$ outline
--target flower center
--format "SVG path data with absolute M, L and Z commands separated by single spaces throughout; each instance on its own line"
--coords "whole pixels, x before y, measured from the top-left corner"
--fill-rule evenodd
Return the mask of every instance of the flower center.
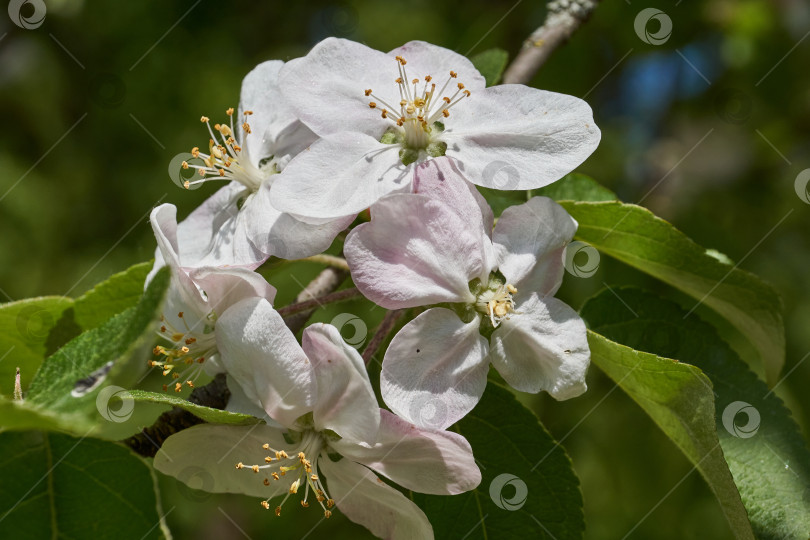
M 216 180 L 237 181 L 246 187 L 251 193 L 256 192 L 265 180 L 275 173 L 279 172 L 279 168 L 272 158 L 256 167 L 243 148 L 244 141 L 236 141 L 233 120 L 234 109 L 230 108 L 225 112 L 230 118 L 230 125 L 222 124 L 215 124 L 212 129 L 208 117 L 202 116 L 200 120 L 207 125 L 210 136 L 207 155 L 195 146 L 191 151 L 192 156 L 201 160 L 204 165 L 195 165 L 185 161 L 181 164 L 183 169 L 194 168 L 201 178 L 196 180 L 185 181 L 183 186 L 190 190 L 190 186 Z M 242 130 L 245 138 L 251 135 L 251 129 L 246 117 L 253 115 L 253 111 L 244 111 L 243 116 Z
M 278 482 L 289 473 L 294 477 L 284 498 L 275 509 L 276 516 L 280 516 L 282 507 L 289 497 L 298 493 L 299 489 L 303 486 L 305 490 L 300 502 L 303 508 L 309 508 L 310 491 L 323 510 L 326 518 L 331 517 L 332 513 L 330 509 L 334 506 L 334 500 L 328 497 L 323 483 L 318 474 L 317 462 L 323 452 L 327 447 L 325 439 L 320 433 L 313 430 L 307 430 L 300 434 L 301 440 L 296 450 L 291 451 L 292 457 L 284 450 L 276 450 L 266 443 L 261 447 L 271 454 L 265 457 L 263 466 L 256 464 L 248 466 L 240 462 L 236 464 L 236 469 L 249 469 L 254 473 L 263 475 L 263 482 L 264 486 L 270 486 L 272 482 Z M 270 509 L 269 498 L 260 503 L 266 509 Z
M 158 335 L 170 342 L 170 346 L 157 345 L 152 352 L 163 359 L 157 360 L 149 360 L 149 367 L 160 367 L 164 376 L 171 375 L 172 379 L 184 378 L 187 386 L 194 388 L 193 380 L 202 372 L 201 364 L 217 350 L 215 335 L 213 328 L 215 316 L 213 312 L 189 326 L 185 312 L 179 312 L 176 318 L 161 315 L 161 324 Z M 176 381 L 173 389 L 178 393 L 182 388 L 182 382 Z M 168 385 L 163 385 L 163 390 L 168 391 Z
M 450 116 L 450 109 L 465 98 L 470 96 L 470 91 L 465 89 L 464 84 L 457 82 L 454 86 L 456 91 L 445 96 L 445 92 L 458 75 L 455 71 L 450 71 L 448 79 L 439 91 L 431 75 L 426 75 L 420 91 L 421 80 L 417 78 L 409 80 L 405 66 L 408 62 L 402 57 L 397 55 L 396 59 L 399 75 L 395 80 L 400 95 L 399 106 L 394 106 L 374 94 L 372 89 L 365 90 L 365 96 L 375 99 L 368 104 L 371 109 L 381 109 L 382 118 L 391 120 L 394 125 L 380 140 L 385 143 L 400 143 L 404 149 L 399 153 L 404 165 L 417 160 L 419 152 L 423 150 L 433 157 L 443 156 L 447 146 L 444 142 L 437 140 L 436 136 L 444 130 L 443 120 Z
M 512 296 L 517 293 L 517 289 L 512 285 L 507 283 L 505 284 L 496 284 L 496 286 L 488 288 L 478 294 L 475 304 L 475 309 L 482 313 L 488 315 L 493 327 L 497 328 L 502 321 L 510 318 L 511 313 L 515 313 L 515 304 Z

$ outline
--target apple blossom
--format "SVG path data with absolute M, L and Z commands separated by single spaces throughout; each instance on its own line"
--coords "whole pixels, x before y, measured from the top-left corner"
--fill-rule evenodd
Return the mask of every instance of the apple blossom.
M 279 83 L 282 94 L 299 119 L 322 138 L 297 158 L 273 184 L 270 197 L 276 208 L 314 221 L 357 213 L 388 193 L 409 191 L 415 164 L 444 155 L 449 156 L 472 183 L 491 188 L 524 190 L 541 187 L 561 178 L 585 160 L 598 145 L 600 134 L 588 105 L 578 98 L 514 84 L 485 88 L 485 81 L 469 60 L 453 51 L 420 41 L 412 41 L 386 54 L 345 39 L 329 38 L 317 44 L 307 56 L 290 61 L 280 70 Z M 502 164 L 513 174 L 507 185 L 501 185 L 495 174 Z
M 151 367 L 159 367 L 165 375 L 171 375 L 173 379 L 184 378 L 187 385 L 192 386 L 197 370 L 194 366 L 204 368 L 210 375 L 223 370 L 218 361 L 218 350 L 215 330 L 218 316 L 233 304 L 245 298 L 260 297 L 272 302 L 277 292 L 262 276 L 246 268 L 236 267 L 208 267 L 188 268 L 183 266 L 180 260 L 175 207 L 168 203 L 153 209 L 150 219 L 156 237 L 161 258 L 172 271 L 171 282 L 160 318 L 158 334 L 171 344 L 155 346 L 154 353 L 163 359 L 150 361 Z M 157 263 L 147 279 L 147 285 L 155 272 L 163 263 Z M 184 373 L 190 366 L 194 372 L 191 376 Z M 182 384 L 176 381 L 174 389 L 180 391 Z
M 474 488 L 482 480 L 467 441 L 458 434 L 419 428 L 378 407 L 362 358 L 355 349 L 345 343 L 336 327 L 319 323 L 305 329 L 300 347 L 278 313 L 262 298 L 245 299 L 227 310 L 219 320 L 222 360 L 233 380 L 256 407 L 261 409 L 278 424 L 245 426 L 199 425 L 168 437 L 153 463 L 159 471 L 183 479 L 182 471 L 191 463 L 205 470 L 213 479 L 213 491 L 242 493 L 263 498 L 260 505 L 280 515 L 287 499 L 297 495 L 302 506 L 319 505 L 328 519 L 335 508 L 379 537 L 399 539 L 433 538 L 432 528 L 423 512 L 413 502 L 378 478 L 374 471 L 413 491 L 436 494 L 457 494 Z M 279 503 L 270 501 L 283 496 Z
M 178 231 L 184 251 L 183 257 L 192 260 L 192 265 L 248 265 L 256 268 L 271 255 L 289 259 L 305 257 L 321 252 L 328 248 L 335 236 L 351 222 L 351 217 L 315 225 L 305 223 L 273 207 L 269 200 L 270 187 L 290 160 L 318 138 L 295 117 L 279 92 L 277 78 L 283 61 L 268 61 L 259 65 L 244 78 L 237 120 L 234 124 L 234 108 L 227 109 L 228 123 L 215 123 L 212 130 L 208 116 L 201 117 L 210 137 L 207 149 L 193 148 L 191 163 L 183 161 L 183 167 L 195 169 L 199 177 L 185 182 L 185 187 L 190 188 L 213 181 L 229 181 L 180 224 Z
M 484 392 L 490 363 L 517 390 L 536 393 L 544 389 L 557 399 L 567 399 L 586 391 L 585 376 L 590 357 L 584 324 L 575 311 L 553 296 L 562 283 L 564 249 L 575 233 L 577 224 L 561 207 L 546 197 L 536 197 L 504 211 L 493 230 L 493 213 L 476 189 L 465 181 L 451 160 L 443 157 L 420 165 L 416 170 L 414 194 L 390 194 L 372 207 L 371 222 L 356 227 L 346 240 L 345 253 L 356 285 L 369 299 L 386 308 L 392 309 L 441 304 L 424 312 L 406 325 L 393 339 L 385 355 L 381 375 L 381 387 L 384 400 L 396 414 L 418 425 L 446 428 L 472 410 Z M 426 404 L 433 404 L 434 415 L 427 419 L 421 417 Z

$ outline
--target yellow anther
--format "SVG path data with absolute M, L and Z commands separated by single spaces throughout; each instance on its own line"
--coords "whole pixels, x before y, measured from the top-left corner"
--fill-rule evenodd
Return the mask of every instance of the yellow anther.
M 444 109 L 442 112 L 443 117 L 448 118 L 450 114 L 448 110 Z
M 457 77 L 457 73 L 451 70 L 450 72 L 450 76 L 451 78 L 455 78 Z
M 242 469 L 244 466 L 245 465 L 241 462 L 240 462 L 236 464 L 236 469 Z
M 366 95 L 364 96 L 368 96 L 371 95 L 372 91 L 372 89 L 366 89 L 364 93 Z
M 310 504 L 303 500 L 301 500 L 301 506 L 304 508 L 308 508 Z
M 377 104 L 374 102 L 369 102 L 369 107 L 372 108 L 372 109 L 377 107 Z
M 281 506 L 277 506 L 275 510 L 275 513 L 277 517 L 280 516 L 281 512 Z
M 331 511 L 327 510 L 325 510 L 324 513 L 325 518 L 327 519 L 331 517 L 332 513 Z
M 254 473 L 258 473 L 259 471 L 259 466 L 257 465 L 252 465 L 251 468 Z
M 459 90 L 463 90 L 464 88 L 464 84 L 460 83 L 458 83 L 457 86 Z
M 261 506 L 269 510 L 270 506 L 268 501 L 261 501 Z
M 516 288 L 511 284 L 507 284 L 506 287 L 509 293 L 514 294 L 515 294 L 518 292 Z
M 189 167 L 189 165 L 187 161 L 183 161 L 181 164 L 182 168 L 185 170 L 187 170 Z
M 266 477 L 263 481 L 263 483 L 265 486 L 269 486 L 270 484 L 270 480 L 267 478 Z
M 226 110 L 226 115 L 231 116 L 233 115 L 234 111 L 235 110 L 231 107 Z
M 202 123 L 206 123 L 209 122 L 209 118 L 205 116 L 201 116 L 200 120 Z

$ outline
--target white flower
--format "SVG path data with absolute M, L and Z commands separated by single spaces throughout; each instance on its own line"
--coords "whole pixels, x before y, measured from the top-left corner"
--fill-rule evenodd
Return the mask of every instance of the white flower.
M 386 54 L 351 41 L 329 37 L 314 47 L 308 56 L 288 62 L 279 74 L 280 90 L 298 117 L 321 138 L 291 163 L 270 191 L 273 204 L 281 210 L 315 220 L 355 214 L 390 192 L 409 191 L 415 163 L 443 155 L 451 157 L 470 182 L 490 188 L 521 190 L 541 187 L 561 178 L 585 160 L 598 145 L 600 134 L 587 103 L 577 98 L 515 84 L 485 88 L 485 81 L 467 58 L 447 49 L 414 40 Z
M 405 496 L 379 479 L 373 470 L 409 490 L 434 494 L 458 494 L 479 485 L 481 477 L 466 439 L 455 433 L 420 429 L 378 407 L 361 356 L 344 342 L 335 326 L 318 324 L 306 328 L 300 347 L 278 313 L 264 299 L 246 299 L 230 308 L 220 319 L 218 339 L 226 369 L 245 396 L 279 424 L 240 427 L 213 425 L 194 426 L 168 438 L 153 462 L 159 471 L 185 480 L 183 473 L 190 465 L 203 468 L 213 479 L 212 492 L 242 493 L 263 498 L 261 505 L 279 515 L 289 497 L 299 498 L 302 507 L 319 506 L 328 518 L 336 508 L 381 538 L 420 540 L 433 537 L 432 529 L 424 513 Z
M 150 282 L 156 271 L 165 264 L 170 267 L 172 273 L 170 285 L 160 318 L 158 335 L 167 341 L 170 345 L 159 345 L 153 350 L 158 359 L 150 362 L 151 367 L 159 367 L 165 376 L 171 376 L 175 381 L 174 390 L 180 392 L 183 382 L 190 386 L 201 368 L 211 375 L 224 370 L 218 361 L 218 350 L 215 331 L 218 317 L 230 306 L 246 298 L 263 298 L 272 302 L 277 292 L 262 276 L 246 268 L 201 267 L 195 268 L 185 267 L 179 256 L 180 251 L 177 238 L 176 208 L 168 203 L 153 209 L 150 219 L 163 263 L 157 264 L 147 278 L 146 285 Z
M 259 65 L 245 77 L 241 90 L 240 107 L 235 124 L 233 108 L 227 110 L 228 122 L 211 126 L 208 117 L 201 117 L 210 138 L 206 149 L 193 148 L 191 154 L 203 162 L 198 164 L 196 159 L 183 163 L 183 167 L 196 169 L 198 176 L 184 184 L 189 188 L 213 181 L 229 182 L 180 223 L 178 231 L 184 251 L 181 255 L 193 266 L 245 265 L 256 268 L 270 256 L 293 259 L 320 253 L 329 247 L 335 236 L 351 222 L 351 217 L 315 225 L 304 223 L 272 206 L 269 200 L 270 187 L 290 160 L 318 138 L 297 119 L 278 91 L 277 76 L 284 62 L 269 61 Z
M 590 357 L 584 324 L 575 311 L 553 296 L 562 283 L 564 250 L 576 231 L 576 222 L 558 205 L 546 197 L 534 197 L 524 204 L 505 210 L 493 230 L 493 212 L 473 186 L 466 182 L 448 158 L 439 158 L 417 167 L 413 194 L 391 194 L 371 208 L 371 222 L 356 227 L 346 240 L 345 253 L 356 285 L 369 299 L 389 309 L 441 304 L 418 315 L 394 337 L 384 357 L 381 379 L 382 398 L 396 414 L 418 425 L 446 428 L 472 410 L 484 392 L 490 363 L 517 390 L 536 393 L 544 389 L 557 399 L 567 399 L 586 391 L 585 376 Z M 438 402 L 443 413 L 425 422 L 412 403 Z

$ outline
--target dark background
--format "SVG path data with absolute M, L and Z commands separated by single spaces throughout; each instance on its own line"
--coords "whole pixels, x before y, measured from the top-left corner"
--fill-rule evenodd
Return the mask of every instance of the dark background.
M 185 193 L 172 183 L 166 171 L 174 155 L 205 143 L 207 136 L 198 120 L 202 113 L 218 120 L 226 108 L 237 105 L 241 79 L 257 62 L 301 56 L 318 40 L 331 35 L 347 37 L 385 51 L 413 39 L 426 40 L 468 55 L 499 46 L 513 55 L 546 15 L 543 2 L 448 1 L 246 2 L 113 2 L 47 1 L 47 16 L 41 27 L 25 31 L 0 14 L 0 117 L 4 123 L 0 159 L 0 301 L 50 294 L 78 294 L 115 272 L 152 257 L 155 244 L 148 222 L 149 209 L 160 202 L 174 202 L 183 217 L 213 191 L 211 187 Z M 580 169 L 617 192 L 625 202 L 640 202 L 705 246 L 719 250 L 773 284 L 784 298 L 788 351 L 785 372 L 800 364 L 778 388 L 807 434 L 809 362 L 801 363 L 810 349 L 810 308 L 807 270 L 810 265 L 810 208 L 793 189 L 798 174 L 810 166 L 810 89 L 808 85 L 810 5 L 801 0 L 766 0 L 644 3 L 613 0 L 600 6 L 591 21 L 549 60 L 532 83 L 536 86 L 586 98 L 603 133 L 601 146 Z M 551 432 L 564 441 L 582 483 L 589 540 L 622 538 L 693 468 L 677 449 L 632 402 L 596 369 L 591 369 L 588 394 L 560 404 L 546 397 L 526 398 Z M 247 497 L 199 496 L 164 479 L 164 508 L 176 538 L 301 537 L 318 521 L 315 511 L 292 510 L 279 519 Z M 698 473 L 692 471 L 632 533 L 630 538 L 731 538 L 720 508 Z M 606 284 L 640 284 L 678 300 L 673 290 L 604 257 L 598 273 L 587 280 L 568 276 L 561 295 L 575 307 Z M 634 31 L 635 15 L 652 4 L 671 17 L 674 32 L 664 45 L 645 44 Z M 351 538 L 362 532 L 338 515 L 312 533 Z

